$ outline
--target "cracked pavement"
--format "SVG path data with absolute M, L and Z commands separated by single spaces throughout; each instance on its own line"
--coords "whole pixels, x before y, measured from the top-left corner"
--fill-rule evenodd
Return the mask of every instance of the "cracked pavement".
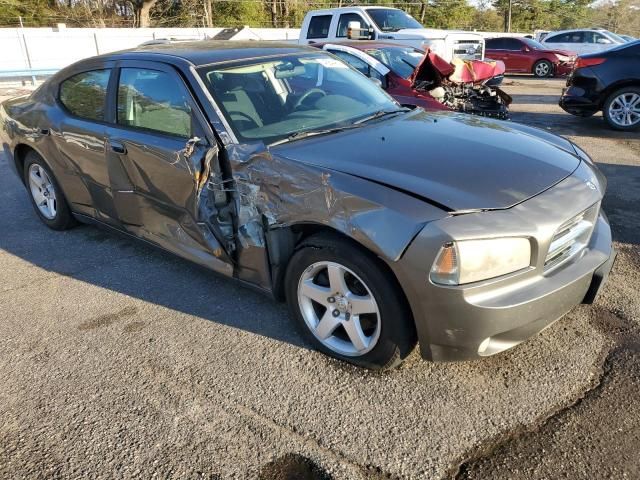
M 638 367 L 640 197 L 640 141 L 636 135 L 611 133 L 598 117 L 583 120 L 563 113 L 555 104 L 563 81 L 511 77 L 504 88 L 514 96 L 513 119 L 569 136 L 599 162 L 610 182 L 604 207 L 609 215 L 620 254 L 605 290 L 594 306 L 580 306 L 538 336 L 508 352 L 476 362 L 437 365 L 422 361 L 415 352 L 400 369 L 382 374 L 355 369 L 310 350 L 292 328 L 285 306 L 173 256 L 87 225 L 63 233 L 48 231 L 36 218 L 25 192 L 0 156 L 0 402 L 0 478 L 40 477 L 285 478 L 558 478 L 637 477 L 638 408 L 632 404 L 639 392 Z

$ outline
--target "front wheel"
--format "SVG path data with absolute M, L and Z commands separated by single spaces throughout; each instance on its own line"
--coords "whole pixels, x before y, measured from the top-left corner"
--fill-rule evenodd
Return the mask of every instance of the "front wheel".
M 413 322 L 406 300 L 396 281 L 376 257 L 349 241 L 325 235 L 316 235 L 306 240 L 296 252 L 289 263 L 285 280 L 286 295 L 291 313 L 303 333 L 317 349 L 329 355 L 359 366 L 374 369 L 394 368 L 410 353 L 416 343 Z
M 538 78 L 545 78 L 551 76 L 553 73 L 553 66 L 550 61 L 544 60 L 540 60 L 534 64 L 533 71 L 534 76 Z
M 634 87 L 628 87 L 616 91 L 608 97 L 603 106 L 603 115 L 608 125 L 614 130 L 627 131 L 637 130 L 640 126 L 640 88 Z

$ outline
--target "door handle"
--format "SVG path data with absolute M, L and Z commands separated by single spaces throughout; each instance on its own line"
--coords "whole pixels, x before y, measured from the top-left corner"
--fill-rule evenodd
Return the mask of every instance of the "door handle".
M 115 142 L 111 141 L 110 143 L 110 147 L 113 152 L 120 154 L 126 154 L 127 151 L 125 145 L 119 142 Z

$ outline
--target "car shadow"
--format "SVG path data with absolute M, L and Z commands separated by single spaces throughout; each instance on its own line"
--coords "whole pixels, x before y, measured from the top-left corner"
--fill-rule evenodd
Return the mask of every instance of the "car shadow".
M 7 252 L 0 260 L 3 270 L 0 274 L 0 292 L 37 284 L 51 272 L 119 293 L 176 311 L 302 347 L 310 348 L 295 329 L 285 304 L 275 302 L 269 295 L 258 292 L 197 265 L 135 239 L 88 225 L 81 225 L 64 232 L 53 232 L 40 222 L 32 208 L 26 190 L 9 170 L 5 157 L 0 155 L 0 250 Z M 78 329 L 89 328 L 93 319 L 78 318 Z

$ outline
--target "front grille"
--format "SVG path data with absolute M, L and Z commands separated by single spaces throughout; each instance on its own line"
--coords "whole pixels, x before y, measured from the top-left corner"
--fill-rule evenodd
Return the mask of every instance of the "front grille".
M 483 56 L 483 45 L 481 41 L 477 40 L 455 40 L 454 43 L 454 48 L 453 53 L 454 57 L 455 57 L 467 60 L 482 60 Z
M 574 217 L 560 226 L 556 232 L 550 245 L 545 261 L 544 268 L 546 273 L 562 265 L 583 251 L 590 239 L 599 213 L 600 203 L 597 203 Z

